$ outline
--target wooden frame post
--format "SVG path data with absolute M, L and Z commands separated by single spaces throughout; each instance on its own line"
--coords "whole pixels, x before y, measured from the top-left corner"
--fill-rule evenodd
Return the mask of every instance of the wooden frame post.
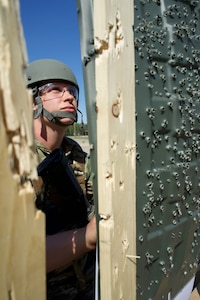
M 97 129 L 98 182 L 98 195 L 99 203 L 98 208 L 101 220 L 99 224 L 99 242 L 100 260 L 99 264 L 100 272 L 100 300 L 114 299 L 128 299 L 133 300 L 136 296 L 136 244 L 135 240 L 136 230 L 135 203 L 135 154 L 136 150 L 135 133 L 134 64 L 133 29 L 133 1 L 111 1 L 107 0 L 99 1 L 94 1 L 94 29 L 95 47 L 97 51 L 95 71 L 96 73 L 96 81 Z

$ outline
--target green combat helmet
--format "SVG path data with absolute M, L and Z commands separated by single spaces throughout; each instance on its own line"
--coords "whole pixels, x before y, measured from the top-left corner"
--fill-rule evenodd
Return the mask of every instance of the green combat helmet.
M 42 82 L 49 81 L 54 81 L 60 80 L 69 82 L 79 90 L 79 87 L 76 79 L 73 73 L 69 67 L 63 63 L 59 61 L 51 59 L 41 59 L 32 62 L 27 68 L 25 73 L 26 77 L 26 81 L 27 87 L 32 89 L 34 99 L 38 106 L 34 113 L 34 119 L 37 119 L 40 115 L 44 115 L 48 120 L 62 126 L 67 126 L 62 124 L 59 120 L 59 118 L 69 118 L 73 120 L 73 122 L 77 122 L 77 114 L 75 117 L 73 113 L 67 112 L 63 112 L 59 111 L 55 112 L 49 112 L 45 109 L 43 107 L 42 101 L 39 95 L 39 91 L 38 87 L 40 86 Z

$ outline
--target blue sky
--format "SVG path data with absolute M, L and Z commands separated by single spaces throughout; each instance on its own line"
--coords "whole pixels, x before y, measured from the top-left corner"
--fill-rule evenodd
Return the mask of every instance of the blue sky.
M 28 59 L 28 63 L 36 59 L 47 58 L 57 59 L 68 65 L 73 71 L 79 84 L 80 90 L 79 108 L 82 112 L 84 116 L 84 121 L 86 124 L 87 120 L 85 105 L 85 101 L 83 79 L 81 57 L 78 22 L 78 18 L 76 10 L 76 0 L 67 0 L 49 1 L 35 0 L 31 1 L 25 0 L 20 0 L 20 7 L 21 21 L 23 28 L 27 51 Z M 81 122 L 81 118 L 79 115 L 78 122 Z

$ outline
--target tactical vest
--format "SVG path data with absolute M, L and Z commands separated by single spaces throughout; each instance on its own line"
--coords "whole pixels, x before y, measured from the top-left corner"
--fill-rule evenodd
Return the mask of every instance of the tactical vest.
M 57 149 L 50 153 L 43 145 L 37 142 L 37 149 L 39 160 L 38 173 L 42 187 L 39 193 L 37 190 L 36 207 L 42 210 L 46 215 L 46 234 L 53 234 L 64 230 L 68 230 L 85 226 L 88 221 L 88 216 L 90 213 L 92 198 L 91 187 L 91 183 L 85 175 L 85 163 L 87 155 L 76 142 L 68 138 L 64 138 L 61 148 Z

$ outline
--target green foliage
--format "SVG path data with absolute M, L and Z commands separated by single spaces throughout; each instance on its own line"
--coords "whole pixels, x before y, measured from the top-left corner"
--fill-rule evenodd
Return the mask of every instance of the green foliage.
M 87 124 L 77 123 L 72 124 L 74 125 L 69 126 L 66 130 L 66 135 L 69 136 L 85 135 L 88 135 L 88 128 Z

